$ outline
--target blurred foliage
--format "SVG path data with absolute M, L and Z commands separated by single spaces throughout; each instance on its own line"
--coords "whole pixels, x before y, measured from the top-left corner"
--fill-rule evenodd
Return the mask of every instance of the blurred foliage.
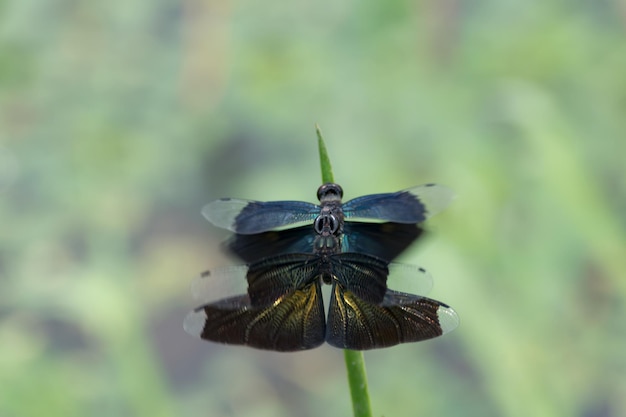
M 460 195 L 451 208 L 431 221 L 432 235 L 402 259 L 428 268 L 435 277 L 434 297 L 454 306 L 461 318 L 461 327 L 441 339 L 366 353 L 374 414 L 389 416 L 618 416 L 626 414 L 626 180 L 626 3 L 622 0 L 481 1 L 435 0 L 352 1 L 148 0 L 95 2 L 62 0 L 3 0 L 0 7 L 0 416 L 288 416 L 350 415 L 350 401 L 340 350 L 324 347 L 305 353 L 277 354 L 200 342 L 183 333 L 181 321 L 192 305 L 187 285 L 199 271 L 231 262 L 218 249 L 225 234 L 211 227 L 198 212 L 205 202 L 225 196 L 264 200 L 291 199 L 314 201 L 319 177 L 314 123 L 321 124 L 337 178 L 349 198 L 431 182 L 446 184 Z

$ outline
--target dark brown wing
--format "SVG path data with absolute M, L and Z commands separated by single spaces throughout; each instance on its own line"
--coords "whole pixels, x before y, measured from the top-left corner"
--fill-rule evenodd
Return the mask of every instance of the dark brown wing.
M 336 254 L 329 257 L 332 267 L 331 273 L 335 278 L 340 286 L 365 301 L 374 303 L 378 303 L 382 302 L 387 290 L 386 284 L 389 273 L 388 266 L 389 262 L 372 256 L 360 253 L 351 253 L 350 252 Z
M 369 303 L 342 288 L 340 284 L 335 284 L 333 288 L 327 322 L 326 341 L 331 345 L 341 348 L 355 350 L 366 350 L 393 346 L 401 343 L 416 342 L 436 337 L 453 330 L 458 324 L 458 317 L 452 308 L 438 301 L 419 296 L 388 290 L 381 304 Z
M 324 342 L 325 334 L 325 323 L 323 303 L 319 281 L 305 287 L 283 295 L 269 305 L 262 307 L 253 307 L 247 295 L 233 297 L 199 307 L 186 317 L 184 327 L 188 333 L 206 340 L 227 344 L 244 345 L 260 349 L 279 351 L 295 351 L 315 348 Z
M 250 265 L 246 276 L 248 283 L 248 293 L 252 307 L 264 307 L 271 304 L 284 295 L 307 287 L 317 280 L 320 274 L 318 265 L 321 258 L 310 254 L 289 254 L 265 259 Z

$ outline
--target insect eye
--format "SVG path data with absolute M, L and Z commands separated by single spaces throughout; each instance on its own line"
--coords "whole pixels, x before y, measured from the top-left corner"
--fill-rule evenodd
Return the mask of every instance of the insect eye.
M 320 201 L 324 198 L 329 195 L 336 195 L 339 199 L 343 198 L 343 192 L 342 188 L 338 184 L 330 183 L 326 183 L 319 187 L 317 192 L 317 196 Z

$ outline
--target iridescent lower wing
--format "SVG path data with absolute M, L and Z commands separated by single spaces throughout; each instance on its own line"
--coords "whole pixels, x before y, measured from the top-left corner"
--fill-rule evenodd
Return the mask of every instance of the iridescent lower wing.
M 202 213 L 213 225 L 241 234 L 255 234 L 279 228 L 284 226 L 313 221 L 320 211 L 319 206 L 311 203 L 296 201 L 285 201 L 263 202 L 228 198 L 224 198 L 212 202 L 203 207 Z
M 348 219 L 373 219 L 398 223 L 420 223 L 431 217 L 446 208 L 454 198 L 454 193 L 448 188 L 434 184 L 428 184 L 393 193 L 375 194 L 359 197 L 346 202 L 343 206 L 344 216 Z
M 319 271 L 318 266 L 320 258 L 311 254 L 288 254 L 265 259 L 250 265 L 247 272 L 248 290 L 250 301 L 253 306 L 262 306 L 271 304 L 284 295 L 307 287 L 314 283 L 319 281 Z
M 235 234 L 224 244 L 228 251 L 247 263 L 251 263 L 275 256 L 290 253 L 313 253 L 313 244 L 315 237 L 313 227 L 309 225 L 295 228 L 278 231 L 270 231 L 262 233 L 249 235 L 239 234 Z
M 386 284 L 389 273 L 388 266 L 389 262 L 369 255 L 358 253 L 340 253 L 329 257 L 332 267 L 332 274 L 340 286 L 346 289 L 361 299 L 365 301 L 376 303 L 382 302 L 387 290 Z
M 279 351 L 295 351 L 315 348 L 324 342 L 325 334 L 325 326 L 324 309 L 319 282 L 314 282 L 304 288 L 285 294 L 269 305 L 262 307 L 253 307 L 247 295 L 233 297 L 199 307 L 185 318 L 184 327 L 189 334 L 207 340 L 227 344 L 244 345 L 260 349 Z
M 344 231 L 342 245 L 343 252 L 355 252 L 369 254 L 385 260 L 390 261 L 397 257 L 417 239 L 423 234 L 424 230 L 415 224 L 391 223 L 389 222 L 383 223 L 353 222 L 344 222 Z
M 342 251 L 364 253 L 389 261 L 393 260 L 416 240 L 423 235 L 424 230 L 415 224 L 389 223 L 345 222 L 342 240 Z M 312 253 L 314 249 L 313 244 L 315 237 L 313 226 L 308 225 L 295 228 L 277 231 L 272 231 L 251 235 L 235 234 L 224 244 L 228 251 L 247 263 L 253 263 L 273 256 L 291 253 Z
M 377 304 L 364 301 L 350 292 L 343 289 L 340 284 L 334 284 L 327 321 L 326 340 L 330 345 L 341 348 L 355 350 L 364 350 L 388 347 L 403 343 L 416 342 L 433 338 L 446 333 L 457 327 L 459 321 L 456 312 L 444 303 L 424 297 L 388 290 L 382 303 Z

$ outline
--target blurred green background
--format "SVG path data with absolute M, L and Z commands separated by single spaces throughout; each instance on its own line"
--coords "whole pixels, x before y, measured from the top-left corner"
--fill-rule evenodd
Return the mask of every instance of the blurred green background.
M 204 203 L 225 196 L 264 200 L 291 199 L 313 201 L 320 179 L 314 124 L 321 124 L 337 179 L 348 198 L 433 182 L 445 184 L 459 194 L 453 205 L 428 224 L 433 233 L 401 259 L 427 268 L 435 276 L 432 296 L 453 306 L 461 317 L 461 327 L 440 339 L 365 353 L 375 416 L 564 416 L 601 417 L 626 416 L 626 2 L 622 0 L 353 1 L 113 0 L 105 2 L 58 0 L 0 0 L 0 416 L 349 416 L 351 411 L 341 351 L 327 346 L 303 353 L 283 354 L 206 343 L 183 332 L 182 318 L 194 306 L 188 284 L 202 270 L 231 263 L 218 249 L 226 233 L 211 226 L 199 213 Z

